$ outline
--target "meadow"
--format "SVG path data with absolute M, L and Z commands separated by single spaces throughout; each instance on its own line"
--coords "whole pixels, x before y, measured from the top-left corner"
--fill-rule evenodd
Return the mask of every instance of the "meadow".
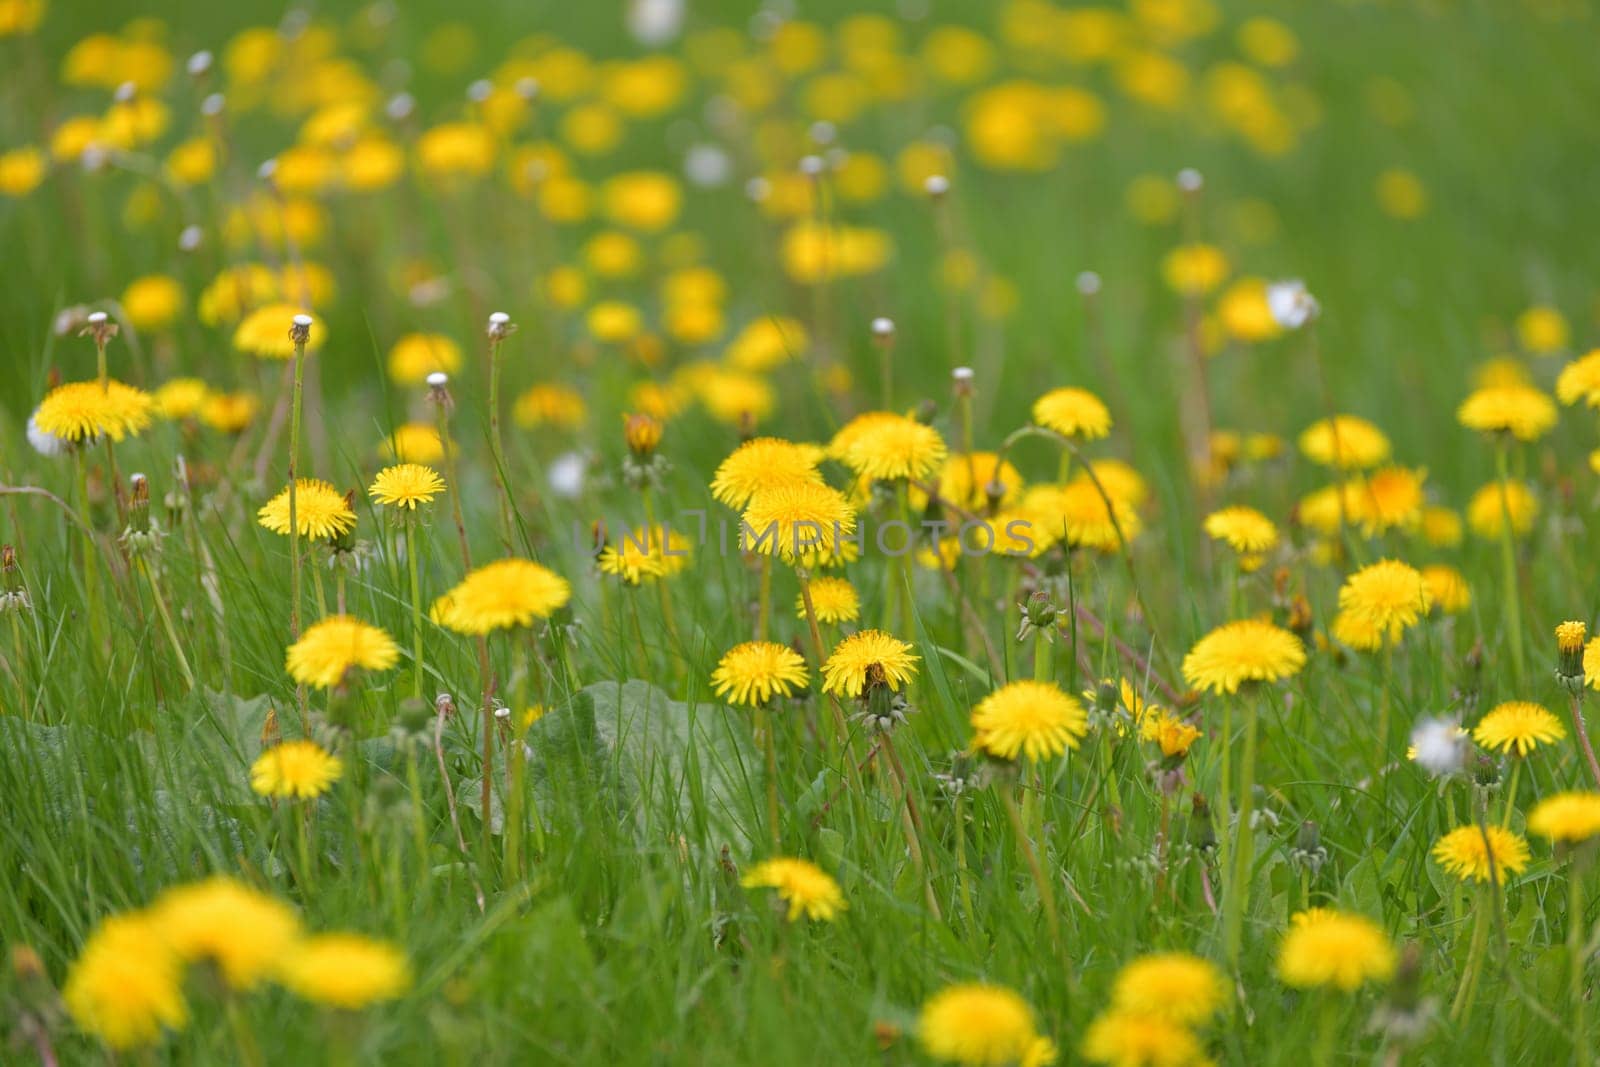
M 1586 0 L 1283 3 L 1230 0 L 776 3 L 186 5 L 0 0 L 0 869 L 0 1061 L 8 1063 L 528 1063 L 1104 1065 L 1594 1063 L 1600 943 L 1600 767 L 1590 742 L 1599 685 L 1600 295 L 1596 9 Z

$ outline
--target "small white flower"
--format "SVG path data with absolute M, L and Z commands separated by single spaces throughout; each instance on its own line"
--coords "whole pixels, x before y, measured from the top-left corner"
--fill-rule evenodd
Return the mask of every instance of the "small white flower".
M 1270 284 L 1265 292 L 1270 313 L 1278 324 L 1286 329 L 1295 330 L 1316 317 L 1320 310 L 1320 305 L 1307 289 L 1303 281 L 1295 278 Z
M 579 452 L 567 452 L 557 457 L 548 468 L 548 479 L 552 492 L 559 497 L 566 499 L 574 499 L 582 493 L 588 464 L 586 458 Z
M 1410 740 L 1414 751 L 1413 760 L 1431 775 L 1440 777 L 1460 772 L 1467 754 L 1466 732 L 1453 719 L 1429 717 L 1420 720 L 1412 732 Z
M 701 143 L 690 147 L 684 159 L 684 173 L 689 182 L 698 188 L 716 188 L 725 185 L 729 179 L 732 167 L 727 153 L 715 144 Z

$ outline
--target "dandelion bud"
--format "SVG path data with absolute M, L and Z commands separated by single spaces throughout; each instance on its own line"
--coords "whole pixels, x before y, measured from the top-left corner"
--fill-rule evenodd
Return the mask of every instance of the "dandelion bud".
M 1100 291 L 1102 283 L 1100 275 L 1093 271 L 1083 271 L 1076 276 L 1075 287 L 1080 294 L 1086 297 L 1095 295 Z
M 295 345 L 305 345 L 310 340 L 310 332 L 313 321 L 311 315 L 297 314 L 292 318 L 289 337 Z
M 1557 676 L 1562 683 L 1574 692 L 1580 692 L 1585 680 L 1584 651 L 1587 634 L 1585 622 L 1580 621 L 1566 621 L 1556 627 L 1555 632 L 1558 654 Z
M 658 420 L 647 414 L 635 414 L 624 415 L 624 439 L 631 453 L 640 460 L 647 460 L 652 456 L 659 445 L 663 434 L 663 426 Z
M 1474 763 L 1472 775 L 1474 785 L 1481 789 L 1486 791 L 1495 789 L 1499 786 L 1501 777 L 1499 765 L 1496 760 L 1484 753 L 1480 753 Z
M 1024 642 L 1037 633 L 1047 640 L 1053 640 L 1058 611 L 1050 601 L 1047 593 L 1039 589 L 1020 605 L 1022 613 L 1022 619 L 1017 635 L 1018 642 Z
M 11 544 L 0 545 L 0 615 L 15 611 L 25 611 L 29 606 L 29 601 L 21 580 L 20 568 L 17 562 L 15 550 Z
M 211 70 L 213 63 L 213 56 L 211 52 L 203 50 L 195 53 L 189 57 L 186 63 L 186 69 L 189 75 L 197 79 L 203 77 Z
M 1180 191 L 1189 194 L 1197 193 L 1203 188 L 1204 182 L 1203 176 L 1196 168 L 1184 168 L 1176 175 L 1176 184 Z
M 892 319 L 885 317 L 876 317 L 871 321 L 870 328 L 874 339 L 880 342 L 885 342 L 893 338 L 895 331 L 895 325 Z
M 486 331 L 488 337 L 491 342 L 501 342 L 517 329 L 512 322 L 508 313 L 496 311 L 489 316 Z
M 947 176 L 936 174 L 928 177 L 924 182 L 924 191 L 931 198 L 937 200 L 943 197 L 949 192 L 950 182 Z
M 1192 804 L 1186 834 L 1188 844 L 1198 851 L 1204 852 L 1216 847 L 1216 838 L 1208 803 L 1202 795 L 1195 793 L 1192 797 Z

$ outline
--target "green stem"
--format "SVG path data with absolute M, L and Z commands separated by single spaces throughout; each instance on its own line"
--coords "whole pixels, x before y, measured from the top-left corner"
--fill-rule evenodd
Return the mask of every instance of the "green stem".
M 1253 807 L 1259 694 L 1245 702 L 1245 735 L 1236 822 L 1237 832 L 1233 857 L 1234 868 L 1228 894 L 1224 901 L 1224 929 L 1227 958 L 1234 971 L 1238 972 L 1241 946 L 1243 917 L 1248 904 L 1253 861 L 1253 835 L 1250 824 Z
M 1505 796 L 1505 806 L 1502 821 L 1502 827 L 1509 828 L 1516 805 L 1517 792 L 1523 765 L 1523 758 L 1513 755 L 1511 772 Z
M 141 559 L 138 563 L 138 568 L 148 582 L 157 612 L 177 660 L 180 671 L 190 692 L 195 689 L 195 680 L 157 581 L 147 562 Z
M 300 539 L 298 519 L 297 487 L 305 354 L 305 342 L 298 341 L 294 344 L 288 467 L 288 492 L 291 571 L 291 640 L 298 640 L 301 630 L 302 585 Z M 297 683 L 297 698 L 302 724 L 308 719 L 308 693 L 305 685 Z
M 491 439 L 496 480 L 501 493 L 500 508 L 501 532 L 505 551 L 509 556 L 513 552 L 512 529 L 512 515 L 515 509 L 507 478 L 507 470 L 500 426 L 500 412 L 501 340 L 492 338 L 490 346 L 489 408 Z
M 1475 904 L 1474 923 L 1468 957 L 1459 986 L 1450 1010 L 1450 1019 L 1464 1030 L 1470 1015 L 1470 1005 L 1487 943 L 1489 928 L 1489 909 L 1486 899 L 1488 892 L 1487 887 L 1481 887 L 1478 892 Z
M 766 797 L 769 828 L 774 856 L 781 854 L 780 809 L 778 792 L 776 750 L 774 735 L 774 721 L 769 709 L 763 708 L 758 712 L 758 729 L 761 730 L 766 772 Z
M 1502 517 L 1500 535 L 1502 563 L 1505 589 L 1505 617 L 1512 652 L 1513 680 L 1519 691 L 1523 686 L 1525 673 L 1520 597 L 1509 502 L 1508 443 L 1500 442 L 1496 448 L 1496 467 L 1499 484 Z
M 101 602 L 98 552 L 93 531 L 91 511 L 89 503 L 87 461 L 84 447 L 80 444 L 75 450 L 77 465 L 77 484 L 81 521 L 85 597 L 92 648 L 92 659 L 97 661 L 106 643 L 104 615 Z
M 1041 865 L 1036 852 L 1029 838 L 1016 800 L 1012 783 L 1008 780 L 1003 780 L 996 786 L 1014 833 L 1018 849 L 1022 854 L 1039 894 L 1049 930 L 1053 949 L 1059 949 L 1061 945 L 1059 923 L 1052 886 Z
M 1568 885 L 1567 947 L 1569 963 L 1569 994 L 1573 1015 L 1573 1040 L 1579 1067 L 1588 1067 L 1593 1061 L 1586 1021 L 1586 1002 L 1584 994 L 1584 976 L 1586 960 L 1585 941 L 1584 902 L 1582 889 L 1585 861 L 1575 853 L 1568 861 L 1567 879 Z
M 760 565 L 759 592 L 757 627 L 757 640 L 764 641 L 768 639 L 770 618 L 772 575 L 772 559 L 770 555 L 762 554 Z
M 414 697 L 422 701 L 425 682 L 421 597 L 418 560 L 419 546 L 416 530 L 417 519 L 412 515 L 406 519 L 405 543 L 409 576 L 413 638 L 413 656 L 415 676 L 414 687 Z

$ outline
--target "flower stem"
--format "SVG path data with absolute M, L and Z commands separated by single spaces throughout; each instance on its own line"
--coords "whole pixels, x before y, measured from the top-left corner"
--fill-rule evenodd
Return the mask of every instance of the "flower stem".
M 416 517 L 406 519 L 405 545 L 409 575 L 413 639 L 413 658 L 415 675 L 414 695 L 417 700 L 422 700 L 425 681 L 421 598 L 418 555 L 419 547 L 416 531 Z
M 769 829 L 774 855 L 781 854 L 780 809 L 778 793 L 776 752 L 775 739 L 773 735 L 774 723 L 770 710 L 763 708 L 758 713 L 758 728 L 761 732 L 765 764 L 766 798 Z
M 1502 827 L 1509 828 L 1516 805 L 1517 791 L 1521 774 L 1523 761 L 1521 757 L 1513 755 L 1511 771 L 1505 795 L 1505 805 L 1502 822 Z
M 1478 891 L 1474 912 L 1474 924 L 1468 956 L 1461 981 L 1450 1009 L 1450 1019 L 1464 1030 L 1470 1015 L 1470 1003 L 1474 993 L 1478 974 L 1480 970 L 1489 932 L 1489 909 L 1486 898 L 1488 891 L 1485 886 Z
M 298 520 L 297 487 L 305 353 L 306 342 L 298 340 L 294 343 L 288 466 L 288 498 L 291 575 L 291 640 L 298 640 L 301 629 L 301 607 L 302 591 L 300 538 Z M 308 716 L 308 693 L 305 684 L 297 684 L 296 693 L 302 725 L 306 723 Z
M 1508 444 L 1503 441 L 1496 446 L 1496 465 L 1501 505 L 1501 523 L 1500 534 L 1505 600 L 1505 617 L 1512 654 L 1513 678 L 1516 688 L 1521 689 L 1526 675 L 1524 657 L 1520 598 L 1509 501 Z
M 1575 732 L 1591 774 L 1595 780 L 1598 788 L 1600 786 L 1600 762 L 1597 762 L 1596 756 L 1588 735 L 1582 708 L 1582 699 L 1580 693 L 1574 692 L 1570 694 L 1570 706 L 1573 719 Z
M 89 503 L 87 459 L 81 444 L 75 450 L 77 465 L 77 485 L 82 527 L 82 538 L 84 586 L 93 659 L 97 660 L 106 643 L 105 630 L 105 618 L 102 610 L 99 580 L 99 562 Z
M 148 582 L 156 609 L 177 660 L 180 671 L 190 691 L 195 689 L 195 680 L 158 583 L 147 562 L 141 559 L 137 562 L 138 568 Z
M 1567 863 L 1567 876 L 1568 886 L 1567 947 L 1569 962 L 1569 994 L 1573 1015 L 1573 1040 L 1579 1067 L 1589 1067 L 1593 1060 L 1586 1024 L 1586 1001 L 1584 993 L 1584 974 L 1586 961 L 1583 886 L 1584 869 L 1587 865 L 1585 857 L 1575 853 Z
M 1059 924 L 1052 886 L 1041 865 L 1036 852 L 1027 835 L 1011 781 L 1003 780 L 996 786 L 1014 832 L 1018 848 L 1023 855 L 1040 897 L 1050 934 L 1053 948 L 1059 949 L 1061 942 Z
M 1236 972 L 1239 966 L 1243 918 L 1248 902 L 1253 860 L 1253 834 L 1250 823 L 1253 804 L 1259 696 L 1254 694 L 1245 704 L 1245 737 L 1239 788 L 1236 824 L 1237 832 L 1233 853 L 1233 869 L 1229 890 L 1224 900 L 1224 931 L 1227 959 Z
M 505 550 L 509 556 L 513 552 L 512 529 L 513 500 L 507 477 L 507 466 L 504 453 L 500 423 L 500 408 L 501 340 L 491 338 L 489 356 L 489 405 L 490 435 L 496 481 L 501 492 L 500 509 L 501 535 Z

